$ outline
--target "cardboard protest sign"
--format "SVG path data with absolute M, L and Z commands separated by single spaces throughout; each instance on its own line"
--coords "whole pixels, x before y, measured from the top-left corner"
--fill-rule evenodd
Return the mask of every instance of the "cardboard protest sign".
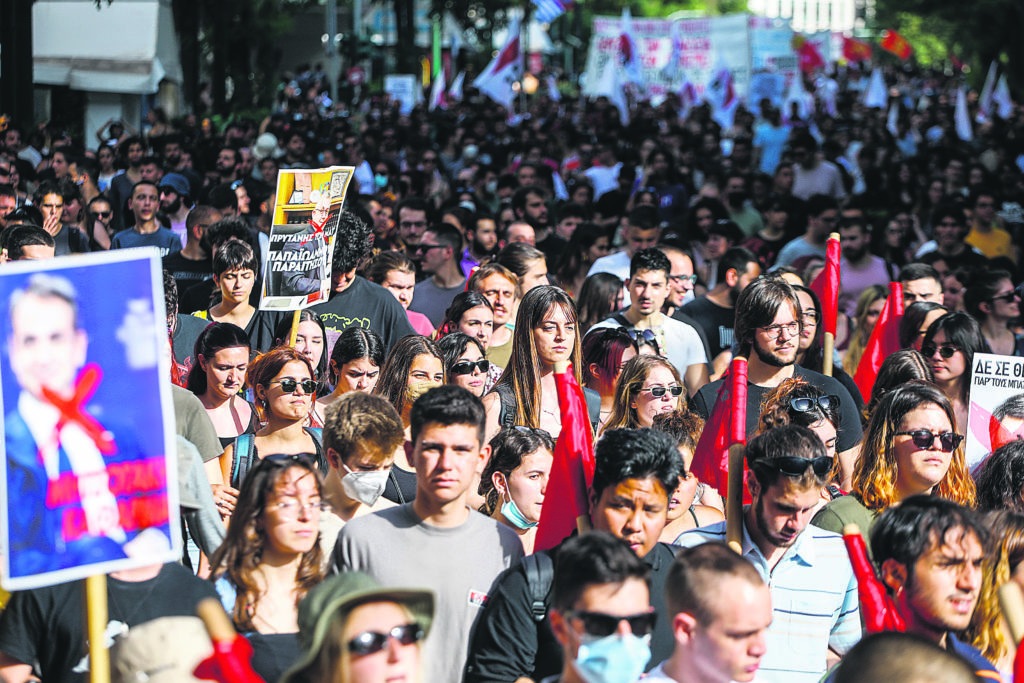
M 311 170 L 288 169 L 279 171 L 267 261 L 265 265 L 260 310 L 300 310 L 327 299 L 331 288 L 331 262 L 338 219 L 354 169 L 350 166 Z
M 3 331 L 3 361 L 0 365 L 0 409 L 3 415 L 5 462 L 0 471 L 0 541 L 4 549 L 0 570 L 3 587 L 14 590 L 57 584 L 88 576 L 177 560 L 181 555 L 178 517 L 177 462 L 173 408 L 169 384 L 169 353 L 161 265 L 155 249 L 122 250 L 52 260 L 11 263 L 0 270 L 0 325 Z
M 1024 358 L 975 352 L 971 377 L 966 456 L 968 466 L 972 471 L 995 449 L 1011 440 L 1024 438 Z

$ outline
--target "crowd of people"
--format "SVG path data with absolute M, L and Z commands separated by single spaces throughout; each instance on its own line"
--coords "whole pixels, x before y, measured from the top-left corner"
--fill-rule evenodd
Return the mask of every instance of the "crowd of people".
M 851 68 L 834 74 L 839 97 L 802 118 L 764 101 L 741 108 L 724 129 L 706 104 L 682 112 L 677 99 L 637 103 L 627 124 L 608 101 L 534 99 L 515 117 L 476 95 L 445 110 L 404 112 L 383 97 L 340 119 L 297 97 L 261 123 L 237 117 L 219 132 L 189 116 L 172 122 L 157 116 L 136 136 L 115 120 L 97 133 L 100 146 L 10 124 L 0 135 L 0 245 L 4 262 L 145 245 L 161 251 L 178 434 L 202 459 L 199 511 L 185 514 L 186 566 L 157 566 L 108 576 L 111 635 L 129 640 L 143 623 L 192 614 L 197 599 L 214 595 L 254 649 L 253 666 L 266 681 L 628 683 L 635 681 L 1011 680 L 1016 645 L 995 598 L 1024 560 L 1024 444 L 1017 432 L 984 459 L 965 456 L 970 378 L 975 353 L 1024 356 L 1019 284 L 1024 280 L 1024 117 L 978 119 L 971 143 L 956 137 L 952 109 L 955 81 L 938 72 L 888 68 L 895 117 L 860 104 L 866 77 Z M 330 297 L 299 315 L 258 310 L 279 170 L 335 165 L 356 169 L 333 242 Z M 0 680 L 81 681 L 89 668 L 78 594 L 64 585 L 14 593 L 0 618 Z M 565 361 L 582 389 L 596 449 L 586 528 L 554 547 L 539 547 L 537 532 L 551 475 L 564 418 L 554 376 Z M 725 494 L 692 472 L 701 436 L 734 357 L 748 359 L 746 492 L 740 553 L 726 545 Z M 906 632 L 865 635 L 855 576 L 840 534 L 856 523 Z M 892 282 L 902 284 L 901 350 L 884 360 L 868 396 L 853 382 Z M 841 235 L 841 288 L 834 350 L 823 345 L 823 307 L 811 284 L 824 265 L 829 234 Z M 1019 427 L 1024 408 L 1006 414 Z

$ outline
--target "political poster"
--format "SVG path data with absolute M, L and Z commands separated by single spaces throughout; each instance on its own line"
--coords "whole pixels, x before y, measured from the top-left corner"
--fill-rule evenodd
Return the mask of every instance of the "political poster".
M 100 574 L 174 561 L 181 557 L 174 416 L 169 383 L 170 361 L 160 260 L 156 249 L 144 248 L 67 257 L 56 260 L 7 263 L 0 273 L 0 323 L 3 341 L 0 386 L 5 462 L 0 471 L 0 581 L 7 590 L 17 590 L 52 585 Z
M 400 106 L 400 114 L 405 115 L 410 114 L 415 106 L 421 101 L 422 95 L 417 76 L 409 74 L 389 74 L 384 76 L 384 87 L 391 99 L 398 102 Z
M 966 457 L 969 468 L 973 470 L 987 458 L 990 453 L 1003 444 L 1016 439 L 1024 438 L 1024 358 L 975 352 L 971 376 Z
M 331 288 L 331 263 L 338 220 L 354 169 L 349 166 L 310 170 L 288 169 L 279 171 L 267 260 L 264 269 L 263 288 L 259 310 L 300 310 L 327 299 Z

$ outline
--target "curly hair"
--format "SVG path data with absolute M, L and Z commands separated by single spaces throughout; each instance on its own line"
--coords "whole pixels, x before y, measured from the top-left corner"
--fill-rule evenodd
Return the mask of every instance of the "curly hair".
M 355 214 L 349 211 L 343 211 L 338 215 L 337 230 L 335 237 L 332 269 L 333 273 L 347 273 L 357 268 L 364 259 L 369 254 L 371 229 L 369 225 L 362 220 Z
M 886 394 L 869 420 L 862 444 L 861 452 L 854 468 L 851 491 L 865 507 L 881 512 L 898 502 L 895 488 L 898 476 L 898 468 L 895 451 L 895 433 L 899 431 L 906 416 L 915 409 L 928 405 L 935 405 L 943 410 L 951 426 L 956 424 L 955 414 L 948 398 L 934 385 L 920 381 L 909 381 Z M 965 506 L 974 507 L 976 500 L 975 485 L 969 474 L 962 444 L 953 452 L 948 472 L 934 488 L 933 494 Z
M 261 593 L 256 577 L 267 541 L 263 527 L 263 519 L 268 499 L 278 488 L 284 474 L 294 468 L 303 469 L 314 477 L 318 494 L 322 494 L 322 479 L 315 463 L 308 458 L 297 456 L 283 460 L 275 458 L 262 458 L 254 465 L 241 484 L 235 509 L 230 519 L 224 541 L 211 558 L 211 578 L 226 577 L 236 589 L 236 599 L 231 615 L 237 629 L 241 631 L 256 631 L 253 618 Z M 322 565 L 322 552 L 318 537 L 311 549 L 303 554 L 296 575 L 296 607 L 307 592 L 322 581 L 325 575 Z
M 767 394 L 763 400 L 756 433 L 763 433 L 772 428 L 788 424 L 795 424 L 809 428 L 823 419 L 827 420 L 838 429 L 840 421 L 838 404 L 826 410 L 817 404 L 810 411 L 797 411 L 791 407 L 790 400 L 796 398 L 805 398 L 818 399 L 825 395 L 820 389 L 800 378 L 790 378 L 785 380 Z

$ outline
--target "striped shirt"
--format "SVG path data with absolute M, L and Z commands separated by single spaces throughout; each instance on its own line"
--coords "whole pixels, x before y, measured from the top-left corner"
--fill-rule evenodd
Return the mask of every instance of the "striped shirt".
M 767 633 L 767 651 L 758 670 L 758 679 L 767 683 L 815 683 L 826 671 L 826 655 L 829 648 L 843 656 L 861 637 L 861 629 L 857 585 L 842 538 L 839 534 L 809 526 L 803 531 L 774 568 L 770 568 L 765 557 L 750 538 L 745 521 L 743 529 L 742 553 L 755 567 L 769 586 L 773 605 L 773 621 Z M 678 546 L 691 547 L 707 541 L 726 541 L 726 525 L 725 521 L 685 532 L 675 541 Z

